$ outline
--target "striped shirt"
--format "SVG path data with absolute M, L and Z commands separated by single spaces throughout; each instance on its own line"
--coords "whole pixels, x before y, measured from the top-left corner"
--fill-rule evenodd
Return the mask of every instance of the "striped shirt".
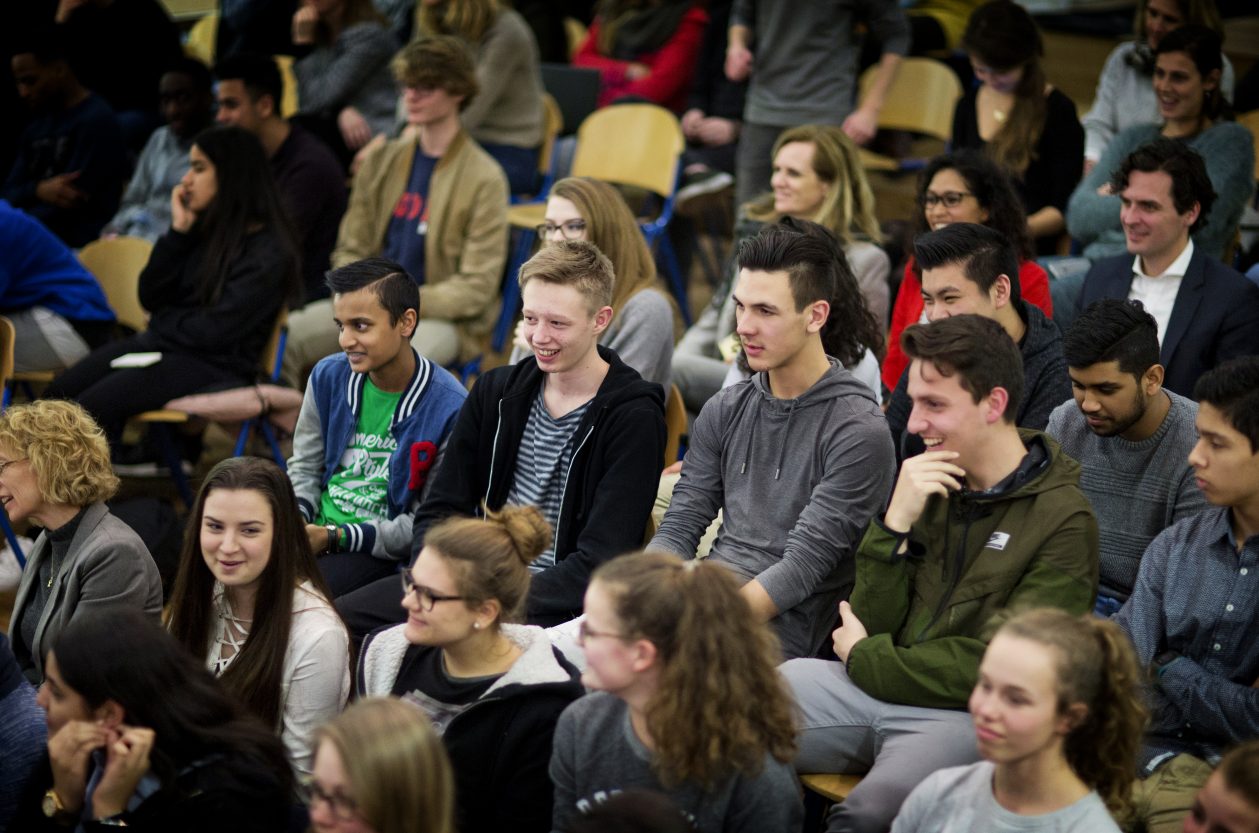
M 1213 763 L 1230 744 L 1259 736 L 1259 689 L 1252 687 L 1259 675 L 1259 546 L 1259 535 L 1250 536 L 1238 551 L 1227 507 L 1211 507 L 1170 527 L 1155 538 L 1143 556 L 1132 595 L 1114 619 L 1129 634 L 1144 666 L 1168 650 L 1180 655 L 1161 666 L 1150 693 L 1151 717 L 1144 756 L 1145 775 L 1173 753 L 1187 753 Z
M 543 385 L 534 400 L 519 446 L 512 483 L 506 502 L 517 505 L 533 505 L 541 511 L 553 530 L 552 544 L 532 563 L 531 569 L 536 572 L 555 564 L 554 535 L 561 513 L 569 467 L 578 441 L 575 435 L 589 406 L 588 401 L 559 418 L 552 417 L 545 406 Z

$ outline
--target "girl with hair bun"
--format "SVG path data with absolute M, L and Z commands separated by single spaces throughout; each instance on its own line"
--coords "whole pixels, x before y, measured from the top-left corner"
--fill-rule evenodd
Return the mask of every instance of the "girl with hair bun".
M 535 506 L 507 506 L 497 512 L 487 510 L 483 519 L 452 517 L 430 528 L 410 569 L 401 573 L 402 604 L 408 614 L 406 623 L 376 631 L 364 642 L 357 677 L 359 695 L 394 695 L 423 709 L 444 741 L 456 777 L 456 827 L 463 833 L 482 831 L 550 831 L 552 790 L 547 771 L 556 720 L 568 704 L 584 694 L 576 670 L 553 648 L 543 629 L 519 624 L 530 583 L 529 565 L 546 548 L 552 537 L 551 529 Z
M 1076 617 L 1056 609 L 1036 609 L 1016 616 L 999 629 L 986 650 L 969 704 L 982 762 L 936 771 L 910 794 L 892 826 L 892 833 L 947 833 L 951 831 L 1004 830 L 1097 833 L 1120 831 L 1115 820 L 1125 821 L 1131 814 L 1136 762 L 1148 714 L 1140 696 L 1143 675 L 1126 635 L 1112 622 L 1090 616 Z
M 312 833 L 453 833 L 454 784 L 449 759 L 428 718 L 420 711 L 398 699 L 381 697 L 360 700 L 316 732 L 313 772 L 308 787 Z
M 737 582 L 725 567 L 659 553 L 640 553 L 615 558 L 596 570 L 585 595 L 585 616 L 577 633 L 587 661 L 582 681 L 595 692 L 570 706 L 559 719 L 550 771 L 555 787 L 554 830 L 567 830 L 603 798 L 632 788 L 664 792 L 701 832 L 798 833 L 803 823 L 799 789 L 791 764 L 795 751 L 793 707 L 775 668 L 779 649 L 766 626 L 757 622 L 739 595 Z

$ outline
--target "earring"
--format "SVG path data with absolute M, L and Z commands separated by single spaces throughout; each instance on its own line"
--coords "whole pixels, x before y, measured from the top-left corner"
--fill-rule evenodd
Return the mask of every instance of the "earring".
M 482 627 L 480 622 L 474 622 L 473 627 L 475 630 L 479 630 Z

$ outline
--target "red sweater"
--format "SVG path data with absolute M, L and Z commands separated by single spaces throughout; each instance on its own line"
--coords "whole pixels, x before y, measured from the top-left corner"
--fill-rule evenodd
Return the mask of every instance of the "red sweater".
M 892 312 L 887 353 L 880 369 L 884 385 L 893 390 L 909 362 L 900 345 L 900 335 L 906 327 L 919 321 L 924 307 L 920 282 L 914 270 L 914 261 L 912 255 L 908 260 Z M 1047 273 L 1035 262 L 1024 260 L 1020 262 L 1019 279 L 1022 298 L 1040 308 L 1048 317 L 1053 318 L 1052 302 Z
M 625 77 L 630 62 L 614 59 L 599 53 L 597 46 L 601 20 L 597 16 L 589 27 L 587 36 L 572 61 L 573 65 L 598 69 L 601 74 L 601 89 L 597 103 L 602 107 L 623 96 L 639 96 L 679 113 L 685 108 L 697 58 L 709 19 L 707 11 L 697 6 L 687 11 L 673 36 L 658 50 L 636 56 L 634 62 L 646 65 L 651 71 L 648 76 L 632 81 Z

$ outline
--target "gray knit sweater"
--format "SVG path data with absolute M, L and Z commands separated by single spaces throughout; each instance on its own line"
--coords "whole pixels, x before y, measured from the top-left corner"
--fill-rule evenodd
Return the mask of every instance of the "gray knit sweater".
M 1082 463 L 1080 485 L 1097 515 L 1099 529 L 1100 593 L 1124 601 L 1132 591 L 1143 552 L 1156 535 L 1182 518 L 1198 513 L 1207 505 L 1186 459 L 1197 439 L 1195 424 L 1197 403 L 1166 390 L 1172 404 L 1162 424 L 1150 438 L 1136 443 L 1117 437 L 1098 438 L 1089 428 L 1074 399 L 1065 402 L 1052 412 L 1046 431 L 1059 442 L 1064 452 Z

